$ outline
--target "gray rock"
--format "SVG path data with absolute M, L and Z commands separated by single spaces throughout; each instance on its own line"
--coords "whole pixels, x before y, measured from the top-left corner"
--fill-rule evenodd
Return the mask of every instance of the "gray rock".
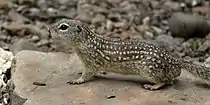
M 14 57 L 12 53 L 13 52 L 6 51 L 1 48 L 0 49 L 0 103 L 1 105 L 5 105 L 5 104 L 7 105 L 9 102 L 10 95 L 9 97 L 8 87 L 9 87 L 7 83 L 8 83 L 8 79 L 9 79 L 6 74 L 12 66 L 12 64 Z
M 186 4 L 192 7 L 196 7 L 195 6 L 203 4 L 203 2 L 206 0 L 186 0 L 186 2 L 185 0 Z
M 159 46 L 166 49 L 166 50 L 171 52 L 172 51 L 176 48 L 176 46 L 180 44 L 181 42 L 181 40 L 178 40 L 172 37 L 173 36 L 165 35 L 161 35 L 157 37 L 153 42 Z
M 40 37 L 36 35 L 34 35 L 33 37 L 32 35 L 31 41 L 34 42 L 38 42 L 40 39 Z
M 6 72 L 10 67 L 11 69 L 13 59 L 14 57 L 12 53 L 13 52 L 2 50 L 4 49 L 0 48 L 0 79 L 1 77 L 0 81 L 2 82 L 3 81 L 2 77 L 3 79 L 2 75 L 3 77 L 2 73 L 6 73 Z M 2 87 L 2 83 L 0 86 L 1 87 Z
M 10 11 L 8 14 L 10 19 L 14 22 L 20 23 L 29 22 L 31 21 L 27 18 L 14 11 Z
M 79 13 L 76 18 L 76 19 L 86 22 L 90 22 L 94 16 L 91 15 L 85 12 L 81 13 L 83 12 L 79 12 Z
M 208 57 L 205 61 L 205 65 L 208 67 L 210 67 L 210 57 Z
M 182 12 L 178 12 L 173 14 L 172 14 L 171 18 L 169 20 L 169 29 L 172 35 L 176 37 L 182 37 L 186 38 L 195 37 L 203 37 L 207 35 L 210 31 L 210 25 L 206 22 L 202 16 L 193 15 L 181 13 Z
M 92 24 L 94 24 L 101 23 L 105 21 L 105 16 L 101 14 L 97 14 L 92 20 L 92 22 L 91 20 Z
M 64 16 L 72 18 L 75 17 L 77 12 L 76 13 L 76 9 L 71 7 L 72 8 L 67 11 L 60 11 L 57 13 L 61 16 Z M 68 6 L 68 8 L 69 8 L 69 7 Z
M 110 78 L 108 79 L 101 79 L 90 81 L 80 85 L 69 85 L 65 83 L 70 80 L 77 77 L 72 74 L 76 74 L 84 69 L 81 63 L 78 59 L 78 57 L 73 54 L 69 55 L 61 53 L 44 53 L 32 51 L 20 51 L 16 56 L 16 66 L 15 71 L 12 76 L 12 78 L 16 87 L 14 91 L 22 98 L 27 100 L 23 105 L 78 105 L 82 104 L 89 105 L 136 105 L 140 104 L 145 105 L 164 105 L 168 105 L 172 103 L 175 105 L 185 105 L 189 104 L 196 105 L 200 105 L 209 104 L 209 97 L 210 91 L 204 87 L 201 83 L 197 83 L 198 85 L 193 84 L 195 83 L 189 83 L 195 80 L 192 76 L 185 72 L 178 78 L 179 80 L 173 85 L 161 90 L 155 92 L 149 91 L 143 89 L 140 84 L 145 83 L 140 78 L 129 76 L 124 77 L 124 76 L 112 74 L 108 74 L 103 78 Z M 33 82 L 38 82 L 47 84 L 45 86 L 37 86 L 33 85 Z M 131 80 L 135 82 L 123 81 L 126 80 Z M 30 58 L 33 57 L 33 59 Z
M 9 49 L 10 49 L 10 51 L 14 54 L 15 54 L 22 50 L 34 50 L 39 51 L 39 49 L 32 43 L 24 39 L 20 39 L 20 40 L 12 44 Z
M 164 34 L 163 30 L 161 28 L 154 26 L 152 26 L 153 31 L 154 29 L 154 33 L 156 33 L 158 35 Z
M 166 2 L 165 2 L 164 6 L 167 8 L 169 8 L 173 10 L 174 11 L 176 11 L 181 10 L 181 6 L 178 2 L 168 1 Z
M 160 8 L 160 2 L 158 1 L 152 1 L 151 3 L 151 7 L 154 9 L 156 9 Z
M 100 13 L 105 14 L 109 12 L 109 10 L 100 6 L 98 6 L 92 5 L 92 10 L 97 13 Z
M 200 51 L 204 52 L 208 50 L 209 48 L 210 50 L 210 40 L 206 40 L 201 46 L 200 45 L 198 51 Z

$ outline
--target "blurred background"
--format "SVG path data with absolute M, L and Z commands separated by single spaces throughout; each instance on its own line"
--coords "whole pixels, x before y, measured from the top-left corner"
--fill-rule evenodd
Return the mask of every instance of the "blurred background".
M 0 47 L 15 53 L 25 49 L 32 50 L 36 50 L 45 52 L 52 51 L 66 52 L 67 53 L 71 52 L 69 46 L 64 43 L 57 41 L 50 41 L 47 29 L 48 25 L 52 24 L 60 19 L 65 18 L 79 19 L 88 25 L 91 30 L 98 34 L 113 37 L 122 38 L 126 40 L 132 38 L 132 39 L 145 40 L 165 48 L 176 56 L 183 57 L 191 60 L 204 61 L 209 56 L 210 48 L 210 34 L 209 36 L 210 27 L 208 21 L 210 18 L 210 0 L 0 0 L 0 21 L 1 25 L 0 38 Z

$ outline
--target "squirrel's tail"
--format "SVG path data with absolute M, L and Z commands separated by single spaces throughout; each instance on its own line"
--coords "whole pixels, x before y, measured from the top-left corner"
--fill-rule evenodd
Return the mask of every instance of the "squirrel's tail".
M 210 68 L 208 67 L 206 67 L 204 66 L 191 63 L 192 62 L 183 61 L 182 66 L 182 68 L 193 74 L 193 75 L 202 79 L 202 80 L 210 82 Z

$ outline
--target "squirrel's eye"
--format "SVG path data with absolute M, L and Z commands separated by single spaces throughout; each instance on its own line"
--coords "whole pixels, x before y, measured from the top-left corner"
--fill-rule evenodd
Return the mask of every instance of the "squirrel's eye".
M 64 30 L 68 29 L 69 26 L 66 24 L 61 24 L 59 27 L 59 29 L 64 31 Z

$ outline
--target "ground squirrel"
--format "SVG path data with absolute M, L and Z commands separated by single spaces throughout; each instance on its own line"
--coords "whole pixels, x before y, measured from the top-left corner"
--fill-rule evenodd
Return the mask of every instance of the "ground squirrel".
M 145 89 L 154 90 L 160 89 L 162 87 L 166 84 L 172 84 L 175 78 L 181 74 L 181 69 L 185 69 L 194 75 L 206 81 L 210 81 L 210 68 L 199 65 L 194 64 L 174 57 L 165 50 L 152 44 L 147 43 L 132 39 L 125 40 L 98 35 L 92 32 L 86 25 L 81 22 L 77 20 L 63 19 L 51 25 L 49 29 L 49 33 L 53 39 L 59 39 L 64 41 L 68 43 L 77 54 L 84 65 L 86 69 L 83 72 L 80 78 L 72 80 L 67 83 L 74 84 L 79 84 L 84 83 L 88 79 L 93 76 L 102 71 L 109 72 L 117 73 L 125 75 L 135 75 L 140 76 L 146 79 L 153 84 L 144 84 L 143 86 Z

